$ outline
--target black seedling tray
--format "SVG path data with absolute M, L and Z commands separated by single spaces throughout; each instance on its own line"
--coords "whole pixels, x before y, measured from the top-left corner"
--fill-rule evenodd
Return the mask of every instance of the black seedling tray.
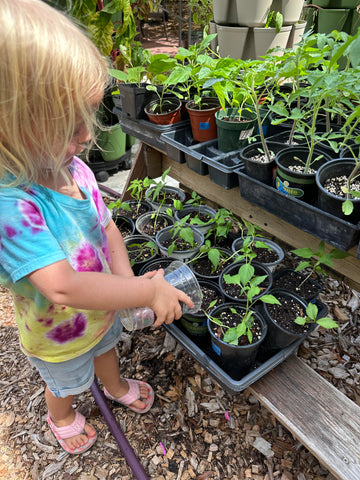
M 360 224 L 355 225 L 320 209 L 313 205 L 302 201 L 292 196 L 284 194 L 273 187 L 267 185 L 247 175 L 239 168 L 237 172 L 241 197 L 269 212 L 304 231 L 313 235 L 335 247 L 345 251 L 358 244 L 360 237 Z
M 255 363 L 252 370 L 237 381 L 222 369 L 221 359 L 212 349 L 210 336 L 209 332 L 206 336 L 192 336 L 185 330 L 180 321 L 176 321 L 169 325 L 164 325 L 164 327 L 193 357 L 210 375 L 222 387 L 230 393 L 235 394 L 240 393 L 271 370 L 281 363 L 298 350 L 299 346 L 303 343 L 304 338 L 299 339 L 286 348 L 273 352 L 267 351 L 261 347 Z M 318 317 L 326 316 L 327 312 L 327 307 L 322 302 L 316 301 L 318 308 Z

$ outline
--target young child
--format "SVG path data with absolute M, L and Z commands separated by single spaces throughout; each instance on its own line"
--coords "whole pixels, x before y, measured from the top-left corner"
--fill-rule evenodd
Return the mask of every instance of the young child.
M 136 278 L 133 274 L 122 237 L 102 199 L 92 172 L 76 155 L 83 151 L 94 135 L 95 113 L 101 101 L 107 81 L 107 63 L 87 36 L 64 15 L 39 0 L 1 0 L 0 10 L 0 283 L 11 290 L 13 295 L 21 348 L 47 384 L 45 395 L 48 411 L 47 422 L 61 446 L 69 453 L 82 453 L 92 446 L 96 439 L 96 430 L 72 407 L 74 396 L 90 388 L 95 373 L 103 383 L 106 396 L 140 413 L 147 412 L 154 401 L 154 392 L 148 383 L 121 378 L 115 348 L 121 332 L 117 309 L 148 306 L 156 313 L 155 327 L 181 317 L 181 302 L 193 307 L 190 297 L 166 283 L 162 270 Z

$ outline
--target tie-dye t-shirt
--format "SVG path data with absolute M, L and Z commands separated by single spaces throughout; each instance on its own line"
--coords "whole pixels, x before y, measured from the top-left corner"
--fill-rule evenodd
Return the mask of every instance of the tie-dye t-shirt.
M 116 311 L 92 311 L 75 309 L 63 305 L 53 304 L 31 285 L 26 276 L 34 271 L 58 261 L 66 259 L 76 271 L 89 271 L 110 273 L 110 258 L 105 229 L 112 215 L 104 203 L 92 171 L 79 158 L 75 157 L 69 169 L 85 197 L 81 201 L 35 184 L 26 189 L 22 187 L 0 187 L 0 283 L 11 290 L 14 298 L 16 319 L 20 335 L 20 345 L 25 354 L 37 357 L 49 362 L 60 362 L 74 358 L 86 352 L 99 342 L 112 325 Z

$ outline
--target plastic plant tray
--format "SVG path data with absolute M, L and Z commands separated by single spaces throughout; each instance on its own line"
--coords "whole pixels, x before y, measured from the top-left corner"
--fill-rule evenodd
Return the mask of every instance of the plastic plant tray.
M 173 131 L 179 128 L 189 125 L 189 120 L 183 120 L 175 124 L 167 125 L 158 125 L 144 119 L 133 119 L 123 116 L 121 110 L 115 107 L 113 111 L 118 117 L 119 122 L 123 131 L 154 147 L 164 151 L 166 150 L 166 144 L 161 134 L 168 132 Z
M 166 147 L 166 152 L 169 157 L 175 161 L 179 163 L 185 163 L 186 161 L 185 154 L 188 150 L 188 148 L 199 142 L 194 141 L 190 125 L 184 127 L 178 128 L 169 132 L 161 134 L 162 139 L 165 143 Z
M 222 368 L 220 359 L 212 349 L 211 345 L 210 334 L 204 337 L 191 336 L 185 331 L 180 322 L 175 322 L 169 325 L 164 325 L 164 327 L 192 356 L 210 375 L 223 388 L 227 391 L 233 394 L 240 393 L 267 373 L 281 363 L 298 350 L 298 348 L 304 340 L 304 338 L 299 339 L 287 347 L 272 353 L 260 350 L 257 361 L 253 369 L 239 380 L 235 380 L 227 373 Z M 318 312 L 318 316 L 325 316 L 327 312 L 327 307 L 317 300 Z
M 244 163 L 240 156 L 240 150 L 226 153 L 223 152 L 218 149 L 218 143 L 216 139 L 211 141 L 197 144 L 190 148 L 193 156 L 200 155 L 202 164 L 207 167 L 207 170 L 209 174 L 210 180 L 226 189 L 230 189 L 238 186 L 237 174 L 235 173 L 235 169 L 240 168 L 244 168 Z
M 238 179 L 241 197 L 253 204 L 258 206 L 304 231 L 313 235 L 335 247 L 345 251 L 358 244 L 360 237 L 360 224 L 355 225 L 320 209 L 315 206 L 304 202 L 294 197 L 285 194 L 272 187 L 265 184 L 245 174 L 241 169 L 236 169 Z M 358 258 L 360 258 L 360 252 L 358 251 Z

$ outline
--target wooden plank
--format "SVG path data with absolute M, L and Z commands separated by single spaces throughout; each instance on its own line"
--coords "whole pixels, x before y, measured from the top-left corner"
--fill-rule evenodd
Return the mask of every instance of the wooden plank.
M 313 455 L 339 480 L 360 480 L 360 407 L 348 398 L 297 357 L 293 355 L 248 388 L 251 392 Z

